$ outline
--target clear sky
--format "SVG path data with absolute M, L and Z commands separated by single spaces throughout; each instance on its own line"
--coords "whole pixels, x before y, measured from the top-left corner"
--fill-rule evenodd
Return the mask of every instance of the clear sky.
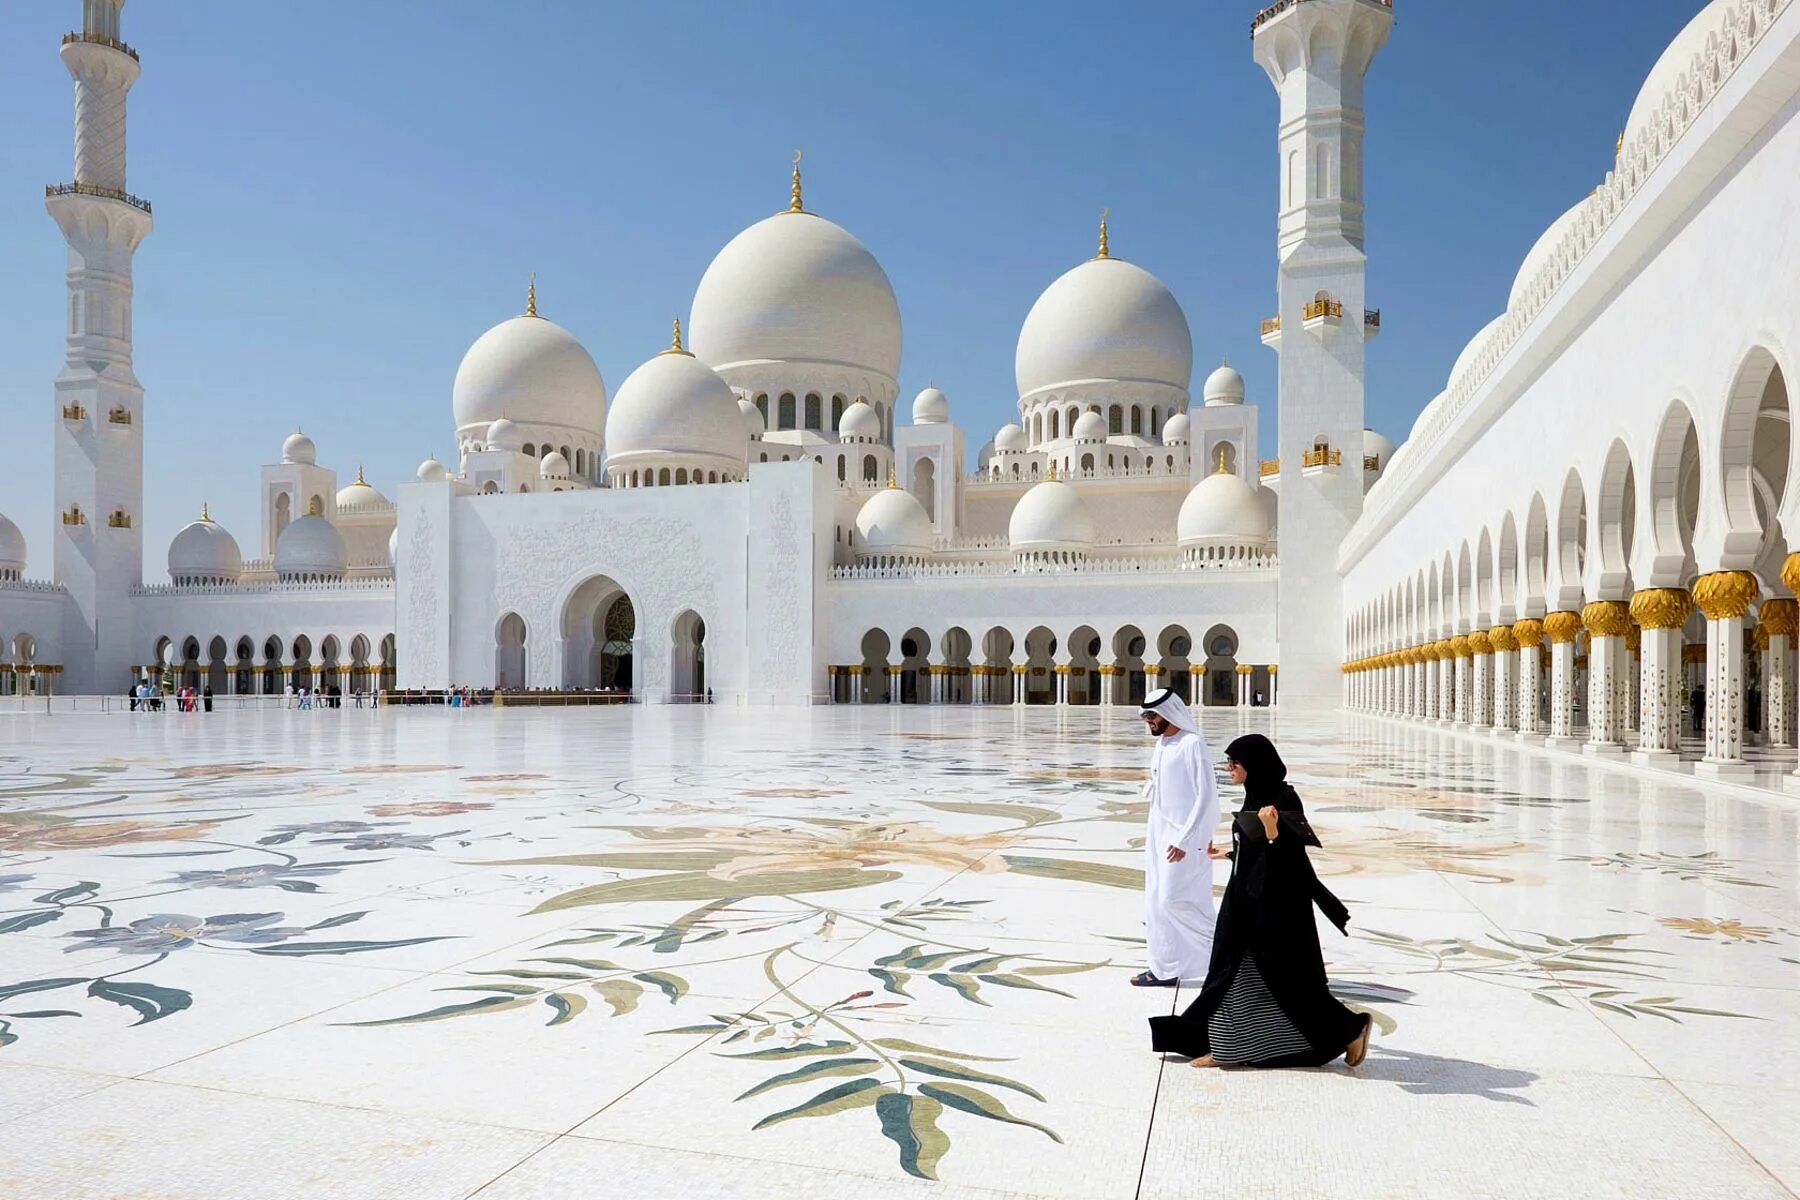
M 156 229 L 136 257 L 136 367 L 146 390 L 146 578 L 163 580 L 167 541 L 204 501 L 255 555 L 257 470 L 301 424 L 346 483 L 359 463 L 389 496 L 426 455 L 452 456 L 451 382 L 462 352 L 487 327 L 522 310 L 527 273 L 538 272 L 541 310 L 583 339 L 612 388 L 666 341 L 711 256 L 741 228 L 785 206 L 791 149 L 804 147 L 807 203 L 869 245 L 895 284 L 904 323 L 901 403 L 935 379 L 975 448 L 1015 411 L 1012 352 L 1021 320 L 1044 285 L 1092 253 L 1098 209 L 1111 206 L 1112 251 L 1158 274 L 1183 305 L 1195 333 L 1195 390 L 1222 356 L 1241 368 L 1273 441 L 1275 357 L 1257 339 L 1274 294 L 1275 96 L 1249 52 L 1254 1 L 785 3 L 625 3 L 614 0 L 315 0 L 301 5 L 219 0 L 131 0 L 122 31 L 145 65 L 130 102 L 130 189 L 155 203 Z M 1601 180 L 1642 77 L 1701 0 L 1637 0 L 1627 5 L 1543 0 L 1398 0 L 1396 27 L 1369 80 L 1366 158 L 1370 303 L 1385 313 L 1369 362 L 1369 423 L 1400 441 L 1469 336 L 1502 310 L 1518 263 L 1542 229 Z M 72 87 L 56 53 L 61 33 L 79 25 L 79 0 L 33 0 L 0 9 L 0 413 L 0 508 L 26 532 L 34 577 L 50 575 L 52 380 L 62 361 L 65 251 L 40 189 L 71 176 Z

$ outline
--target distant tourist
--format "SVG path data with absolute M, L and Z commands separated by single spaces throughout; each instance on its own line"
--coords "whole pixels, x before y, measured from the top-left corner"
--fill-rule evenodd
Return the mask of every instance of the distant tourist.
M 294 707 L 295 699 L 295 689 L 291 682 L 284 685 L 284 706 L 290 709 Z
M 205 686 L 202 694 L 203 698 L 203 707 L 205 712 L 209 713 L 213 712 L 214 693 L 209 681 Z
M 1219 819 L 1220 801 L 1211 756 L 1188 705 L 1171 689 L 1161 689 L 1142 701 L 1141 714 L 1155 740 L 1144 796 L 1149 802 L 1145 858 L 1147 969 L 1130 981 L 1138 987 L 1169 987 L 1204 978 L 1211 953 L 1214 925 L 1211 860 L 1204 854 Z
M 1235 862 L 1220 911 L 1210 967 L 1201 994 L 1182 1015 L 1151 1018 L 1153 1049 L 1193 1058 L 1193 1066 L 1321 1066 L 1343 1055 L 1348 1066 L 1360 1065 L 1368 1051 L 1373 1019 L 1348 1010 L 1329 990 L 1312 909 L 1315 904 L 1342 933 L 1350 914 L 1314 873 L 1305 846 L 1318 844 L 1296 792 L 1286 782 L 1286 767 L 1272 743 L 1261 734 L 1250 734 L 1234 740 L 1226 749 L 1229 778 L 1246 789 L 1244 803 L 1232 826 L 1233 851 L 1208 853 Z

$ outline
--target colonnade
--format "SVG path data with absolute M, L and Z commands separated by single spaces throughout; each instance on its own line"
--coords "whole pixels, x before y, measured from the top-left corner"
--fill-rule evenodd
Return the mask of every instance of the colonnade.
M 1600 756 L 1629 754 L 1641 764 L 1671 766 L 1680 761 L 1684 714 L 1700 715 L 1701 753 L 1693 768 L 1700 775 L 1741 778 L 1753 770 L 1745 754 L 1751 715 L 1747 693 L 1757 689 L 1760 745 L 1779 752 L 1796 745 L 1796 636 L 1800 607 L 1792 597 L 1762 597 L 1756 576 L 1746 571 L 1719 571 L 1700 576 L 1689 588 L 1642 588 L 1625 599 L 1595 600 L 1577 610 L 1558 610 L 1485 629 L 1462 629 L 1344 663 L 1345 705 L 1354 711 L 1454 726 L 1569 747 Z M 1779 574 L 1789 592 L 1800 587 L 1800 553 L 1788 556 Z M 1704 623 L 1698 644 L 1687 644 L 1687 630 L 1697 609 Z M 1585 666 L 1585 690 L 1577 689 Z
M 914 703 L 998 705 L 1010 704 L 1089 705 L 1133 705 L 1138 701 L 1129 688 L 1121 686 L 1131 673 L 1143 674 L 1145 694 L 1166 686 L 1171 687 L 1190 705 L 1203 705 L 1208 668 L 1200 663 L 1178 671 L 1166 671 L 1155 662 L 1132 668 L 1122 664 L 1103 664 L 1092 670 L 1100 677 L 1100 697 L 1071 699 L 1071 674 L 1090 670 L 1064 661 L 1042 666 L 1019 664 L 932 665 L 911 669 L 901 662 L 871 668 L 859 663 L 826 666 L 831 703 L 905 703 L 901 680 L 912 669 L 929 682 L 915 692 Z M 1234 669 L 1235 685 L 1230 706 L 1275 706 L 1278 692 L 1278 664 L 1266 664 L 1268 693 L 1259 701 L 1251 686 L 1257 666 L 1239 663 Z

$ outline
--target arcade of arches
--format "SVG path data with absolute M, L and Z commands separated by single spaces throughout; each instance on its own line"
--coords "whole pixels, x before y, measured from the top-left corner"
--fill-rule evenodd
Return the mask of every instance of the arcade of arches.
M 1606 436 L 1588 462 L 1569 467 L 1556 488 L 1535 492 L 1348 618 L 1344 703 L 1353 710 L 1515 736 L 1604 756 L 1628 754 L 1641 765 L 1688 769 L 1705 776 L 1745 778 L 1771 763 L 1796 762 L 1797 591 L 1800 587 L 1800 539 L 1786 536 L 1800 514 L 1790 463 L 1794 451 L 1789 389 L 1772 355 L 1750 353 L 1716 414 L 1676 399 L 1629 438 Z M 1800 771 L 1785 786 L 1800 791 Z
M 1019 636 L 1004 627 L 992 627 L 977 638 L 963 627 L 951 627 L 935 638 L 917 626 L 897 634 L 871 628 L 861 640 L 862 662 L 830 665 L 827 669 L 832 703 L 1100 705 L 1137 705 L 1148 692 L 1167 685 L 1191 703 L 1213 706 L 1274 705 L 1278 665 L 1239 662 L 1239 636 L 1226 625 L 1213 626 L 1197 644 L 1185 626 L 1171 624 L 1159 630 L 1129 624 L 1106 634 L 1085 623 L 1062 634 L 1040 624 Z
M 166 636 L 156 641 L 150 663 L 134 671 L 134 675 L 171 687 L 211 688 L 218 695 L 281 695 L 288 688 L 315 693 L 337 687 L 345 695 L 391 690 L 396 686 L 396 638 L 391 632 L 376 639 L 361 633 L 344 640 L 334 633 L 315 640 L 303 633 L 290 641 L 273 634 L 259 641 L 245 634 L 229 641 L 220 634 L 204 640 L 192 635 L 178 639 Z

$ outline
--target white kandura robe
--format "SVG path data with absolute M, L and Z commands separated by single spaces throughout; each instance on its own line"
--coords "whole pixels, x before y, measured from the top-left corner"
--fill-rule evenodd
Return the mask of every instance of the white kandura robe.
M 1205 852 L 1219 822 L 1220 800 L 1213 764 L 1203 737 L 1184 728 L 1171 736 L 1155 738 L 1149 780 L 1143 793 L 1149 802 L 1148 826 L 1145 848 L 1147 967 L 1156 978 L 1202 982 L 1208 973 L 1216 916 L 1213 895 L 1213 864 Z M 1172 845 L 1186 851 L 1186 857 L 1175 863 L 1167 861 L 1167 849 Z

